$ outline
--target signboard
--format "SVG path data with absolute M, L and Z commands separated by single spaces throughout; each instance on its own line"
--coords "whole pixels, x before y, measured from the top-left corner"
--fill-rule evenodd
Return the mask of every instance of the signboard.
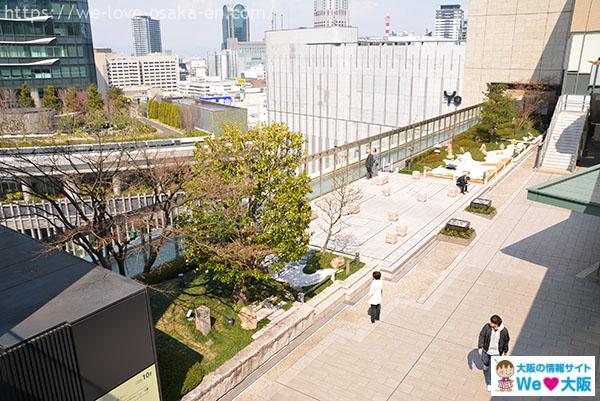
M 595 397 L 596 375 L 595 356 L 493 356 L 492 361 L 491 372 L 491 395 L 506 397 L 575 397 Z
M 122 401 L 160 401 L 160 396 L 159 391 L 157 374 L 155 365 L 152 366 L 138 374 L 113 390 L 109 393 L 98 399 L 95 401 L 113 401 L 117 400 Z
M 230 96 L 222 96 L 220 97 L 213 97 L 201 98 L 201 100 L 216 103 L 227 105 L 232 105 L 234 99 Z

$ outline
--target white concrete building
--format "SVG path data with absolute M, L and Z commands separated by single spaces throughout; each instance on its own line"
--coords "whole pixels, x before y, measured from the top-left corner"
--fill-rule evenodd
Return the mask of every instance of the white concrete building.
M 464 10 L 462 10 L 460 5 L 441 5 L 440 9 L 436 10 L 435 25 L 433 35 L 434 37 L 450 39 L 458 41 L 459 40 L 463 40 L 464 30 L 466 31 L 466 27 L 464 15 Z
M 234 101 L 233 105 L 237 107 L 248 109 L 248 124 L 250 128 L 260 124 L 265 124 L 268 122 L 267 101 L 267 94 L 263 89 L 255 88 L 245 88 L 239 100 Z
M 313 154 L 354 141 L 372 136 L 403 126 L 454 111 L 456 106 L 448 104 L 444 96 L 444 91 L 461 95 L 463 87 L 464 55 L 465 46 L 454 42 L 419 42 L 359 41 L 357 28 L 315 28 L 267 32 L 267 84 L 269 121 L 287 123 L 291 129 L 304 133 L 308 140 L 308 153 Z
M 217 97 L 229 96 L 234 99 L 240 97 L 241 90 L 234 80 L 219 80 L 214 77 L 208 77 L 205 79 L 192 79 L 185 81 L 181 81 L 179 85 L 179 91 L 182 96 L 199 99 Z
M 108 82 L 109 86 L 116 86 L 125 90 L 134 87 L 144 87 L 161 89 L 165 94 L 176 94 L 179 88 L 179 59 L 177 56 L 161 54 L 152 54 L 147 56 L 135 57 L 114 54 L 112 55 L 107 55 L 105 59 Z
M 314 0 L 314 27 L 318 28 L 325 27 L 344 27 L 349 26 L 348 0 Z

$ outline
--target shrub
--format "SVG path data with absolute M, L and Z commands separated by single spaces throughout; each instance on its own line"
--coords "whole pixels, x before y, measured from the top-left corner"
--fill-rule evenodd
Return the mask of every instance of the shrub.
M 450 237 L 466 239 L 470 239 L 474 236 L 475 232 L 474 228 L 470 228 L 464 231 L 451 230 L 446 228 L 445 228 L 441 230 L 440 234 Z
M 4 197 L 4 201 L 6 202 L 10 202 L 23 201 L 24 199 L 24 194 L 21 192 L 13 192 L 15 193 L 10 193 L 5 195 Z
M 201 382 L 204 376 L 204 369 L 200 363 L 195 363 L 188 371 L 185 380 L 182 385 L 181 392 L 182 395 L 186 394 L 195 389 Z
M 154 285 L 166 281 L 177 278 L 179 274 L 188 272 L 193 269 L 193 266 L 188 265 L 184 258 L 166 263 L 153 270 L 148 274 L 144 276 L 143 274 L 135 277 L 135 279 L 147 285 Z
M 492 215 L 496 213 L 496 208 L 492 206 L 487 208 L 474 208 L 470 206 L 466 209 L 466 210 L 471 213 L 485 215 Z

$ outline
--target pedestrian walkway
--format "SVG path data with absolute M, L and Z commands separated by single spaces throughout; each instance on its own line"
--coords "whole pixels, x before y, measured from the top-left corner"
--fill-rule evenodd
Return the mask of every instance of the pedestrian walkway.
M 533 171 L 531 158 L 487 194 L 499 208 L 499 214 L 492 221 L 460 211 L 454 217 L 467 217 L 478 231 L 477 240 L 465 249 L 438 243 L 398 282 L 385 282 L 382 322 L 373 325 L 368 321 L 366 299 L 347 307 L 267 372 L 237 397 L 236 401 L 388 401 L 489 400 L 479 359 L 476 355 L 477 336 L 483 324 L 496 312 L 503 317 L 512 337 L 510 353 L 516 355 L 600 355 L 600 284 L 592 278 L 580 279 L 575 276 L 600 259 L 600 219 L 527 201 L 526 188 L 552 177 Z
M 330 248 L 350 254 L 360 253 L 361 259 L 370 264 L 385 268 L 396 264 L 414 248 L 420 246 L 449 215 L 465 208 L 482 187 L 481 183 L 469 186 L 469 194 L 449 196 L 449 191 L 456 191 L 457 187 L 453 181 L 427 177 L 416 180 L 411 176 L 402 174 L 382 173 L 380 177 L 389 178 L 389 183 L 381 186 L 377 185 L 377 179 L 368 180 L 364 179 L 357 183 L 363 193 L 359 214 L 344 217 L 342 224 L 342 230 L 330 244 Z M 323 229 L 328 227 L 322 216 L 311 223 L 312 240 L 311 244 L 320 248 L 325 241 L 325 233 Z M 407 236 L 398 238 L 397 244 L 386 243 L 386 233 L 396 232 L 396 226 L 405 226 L 408 230 Z M 393 222 L 388 219 L 388 212 L 398 212 L 398 222 Z M 385 196 L 383 192 L 384 188 L 390 188 L 390 196 Z

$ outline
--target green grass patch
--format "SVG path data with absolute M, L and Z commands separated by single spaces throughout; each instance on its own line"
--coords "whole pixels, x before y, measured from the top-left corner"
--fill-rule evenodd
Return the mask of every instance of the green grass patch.
M 189 271 L 184 276 L 185 288 L 180 288 L 178 279 L 171 280 L 158 284 L 150 289 L 150 298 L 156 332 L 156 342 L 164 401 L 175 401 L 199 385 L 205 375 L 215 370 L 252 342 L 252 335 L 257 331 L 247 331 L 242 329 L 238 320 L 236 307 L 231 296 L 231 289 L 211 280 L 206 274 Z M 194 320 L 188 321 L 185 316 L 189 309 L 194 309 L 203 305 L 210 308 L 213 327 L 211 332 L 206 337 L 196 330 Z M 234 327 L 230 327 L 227 322 L 229 315 L 235 319 Z M 258 330 L 268 324 L 268 320 L 259 322 Z M 180 270 L 173 268 L 173 274 Z
M 465 239 L 470 239 L 474 236 L 475 232 L 475 229 L 471 228 L 468 229 L 463 231 L 454 230 L 450 230 L 450 229 L 445 228 L 440 231 L 440 234 L 450 237 Z
M 307 265 L 304 270 L 304 274 L 314 274 L 317 270 L 331 269 L 331 262 L 336 258 L 340 256 L 338 255 L 330 253 L 322 254 L 321 251 L 313 254 L 308 258 Z M 302 288 L 301 292 L 305 293 L 305 300 L 309 300 L 321 293 L 333 283 L 330 279 L 324 281 L 313 286 Z M 336 280 L 344 281 L 349 277 L 364 267 L 365 263 L 361 262 L 357 265 L 353 259 L 345 257 L 346 262 L 350 261 L 350 270 L 349 274 L 346 274 L 345 265 L 336 273 Z
M 46 137 L 34 138 L 30 136 L 23 138 L 0 138 L 0 148 L 13 148 L 18 147 L 22 148 L 29 147 L 42 147 L 51 146 L 60 147 L 87 144 L 98 144 L 98 138 L 79 133 L 80 134 L 58 134 Z M 164 135 L 156 133 L 136 133 L 126 132 L 110 131 L 100 137 L 103 143 L 134 142 L 167 139 L 175 139 L 185 137 L 201 137 L 207 135 L 201 132 L 178 135 Z
M 488 216 L 496 214 L 497 211 L 495 207 L 492 206 L 484 208 L 476 208 L 470 206 L 466 208 L 466 211 L 475 214 L 486 215 Z
M 470 153 L 475 161 L 484 162 L 486 157 L 481 150 L 481 146 L 485 144 L 487 151 L 495 151 L 507 146 L 514 140 L 521 141 L 530 134 L 535 137 L 539 136 L 540 132 L 532 128 L 517 129 L 511 124 L 505 124 L 499 128 L 493 141 L 486 141 L 487 133 L 485 129 L 482 125 L 475 126 L 454 138 L 452 142 L 454 155 L 459 156 L 464 151 Z M 444 161 L 447 157 L 447 147 L 443 147 L 440 154 L 435 153 L 435 149 L 430 149 L 415 156 L 411 160 L 407 161 L 407 167 L 398 171 L 403 174 L 411 174 L 415 171 L 423 173 L 426 168 L 434 169 L 445 165 Z

